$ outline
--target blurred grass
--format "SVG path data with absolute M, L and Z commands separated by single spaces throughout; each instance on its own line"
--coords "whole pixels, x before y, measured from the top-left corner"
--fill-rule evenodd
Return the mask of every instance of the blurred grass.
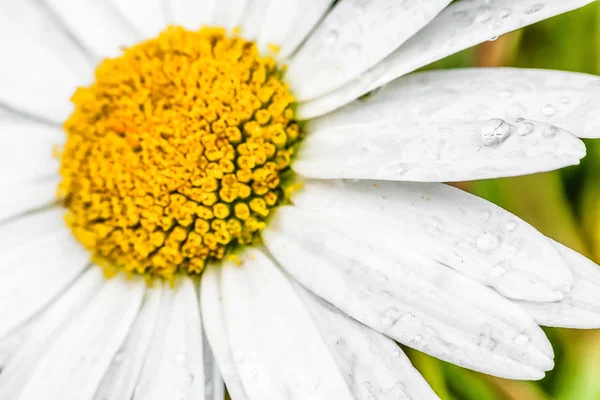
M 588 155 L 579 166 L 553 172 L 522 177 L 464 183 L 460 187 L 495 203 L 524 219 L 546 235 L 600 262 L 600 140 L 587 140 Z M 442 362 L 412 350 L 406 350 L 415 365 L 443 400 L 550 400 L 600 400 L 600 331 L 582 331 L 563 329 L 545 329 L 555 349 L 555 369 L 539 382 L 508 381 L 483 375 Z M 484 66 L 503 66 L 554 69 L 600 74 L 600 4 L 595 2 L 583 8 L 542 22 L 444 59 L 426 68 L 433 69 Z

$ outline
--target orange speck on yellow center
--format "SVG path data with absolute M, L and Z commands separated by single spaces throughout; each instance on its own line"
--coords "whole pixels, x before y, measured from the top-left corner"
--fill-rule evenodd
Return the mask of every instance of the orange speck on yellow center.
M 66 220 L 78 240 L 93 253 L 93 259 L 109 273 L 120 271 L 170 279 L 177 273 L 199 274 L 207 262 L 221 259 L 236 246 L 254 243 L 273 209 L 285 199 L 281 177 L 288 172 L 294 149 L 301 137 L 301 132 L 293 117 L 293 98 L 273 58 L 260 56 L 255 44 L 236 37 L 227 37 L 223 29 L 208 27 L 194 33 L 179 27 L 170 27 L 156 38 L 129 48 L 120 57 L 104 60 L 96 70 L 95 81 L 91 86 L 78 89 L 72 98 L 76 109 L 64 125 L 68 139 L 62 152 L 60 195 L 67 210 Z

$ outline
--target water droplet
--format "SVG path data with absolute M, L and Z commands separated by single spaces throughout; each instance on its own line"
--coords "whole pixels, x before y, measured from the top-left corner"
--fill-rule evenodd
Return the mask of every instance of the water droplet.
M 535 126 L 530 122 L 524 122 L 519 125 L 517 129 L 517 133 L 521 136 L 525 136 L 533 132 L 535 128 Z
M 422 335 L 416 335 L 412 340 L 411 342 L 417 344 L 418 344 L 422 343 L 424 339 Z
M 437 217 L 432 217 L 429 221 L 427 225 L 427 233 L 428 233 L 435 236 L 439 235 L 443 230 L 443 223 L 441 219 Z
M 515 119 L 515 122 L 520 123 L 524 122 L 526 120 L 522 117 L 519 117 Z
M 401 318 L 401 322 L 406 323 L 410 323 L 414 320 L 415 316 L 412 313 L 408 312 L 404 314 L 403 314 Z
M 481 132 L 481 136 L 483 143 L 487 146 L 491 146 L 499 144 L 507 139 L 510 135 L 512 126 L 505 121 L 498 118 L 494 118 L 487 121 L 484 125 Z
M 529 342 L 530 338 L 525 334 L 520 334 L 513 338 L 513 342 L 518 346 L 522 346 L 521 347 L 525 345 Z
M 489 272 L 490 276 L 495 277 L 493 278 L 498 278 L 504 275 L 507 271 L 507 269 L 503 266 L 499 264 L 496 265 L 490 268 Z
M 568 104 L 572 101 L 571 100 L 568 96 L 562 96 L 562 98 L 561 96 L 559 100 L 560 102 L 560 103 L 564 104 Z
M 397 358 L 399 358 L 401 355 L 401 351 L 399 349 L 395 349 L 392 353 L 392 357 Z
M 546 128 L 543 133 L 543 136 L 547 138 L 551 138 L 557 135 L 558 131 L 558 128 L 555 126 L 550 126 Z
M 484 5 L 480 7 L 479 6 L 477 17 L 476 15 L 475 21 L 481 23 L 482 23 L 486 22 L 490 20 L 492 16 L 491 9 L 489 6 Z
M 510 16 L 512 11 L 508 8 L 504 8 L 499 11 L 499 14 L 498 14 L 501 19 L 504 19 Z
M 479 250 L 485 252 L 490 252 L 498 248 L 500 243 L 500 239 L 496 235 L 486 232 L 481 233 L 476 239 L 476 244 Z
M 525 11 L 526 14 L 532 14 L 537 12 L 541 10 L 544 6 L 544 4 L 535 4 L 526 8 Z
M 385 329 L 389 329 L 393 327 L 398 320 L 400 315 L 400 312 L 397 307 L 393 306 L 385 310 L 381 315 L 381 322 L 383 326 Z
M 505 226 L 506 230 L 510 232 L 514 231 L 517 228 L 518 224 L 516 221 L 509 221 Z
M 384 274 L 378 271 L 377 272 L 378 279 L 380 283 L 384 283 L 388 281 L 389 277 Z
M 551 104 L 547 104 L 543 106 L 541 111 L 542 111 L 543 114 L 548 117 L 554 116 L 557 112 L 557 111 L 556 107 Z
M 487 211 L 484 211 L 481 215 L 481 221 L 483 222 L 487 222 L 491 217 L 491 212 Z
M 488 41 L 496 41 L 499 37 L 498 35 L 494 35 L 489 38 L 488 37 Z
M 479 343 L 478 341 L 479 346 L 489 351 L 491 351 L 497 346 L 497 342 L 491 337 L 487 334 L 485 333 L 481 333 L 479 337 Z
M 326 44 L 331 45 L 338 40 L 339 36 L 339 34 L 336 30 L 332 30 L 328 32 L 326 36 Z

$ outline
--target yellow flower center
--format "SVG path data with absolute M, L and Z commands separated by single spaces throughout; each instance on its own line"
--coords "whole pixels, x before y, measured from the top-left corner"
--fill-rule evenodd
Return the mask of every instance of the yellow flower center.
M 126 49 L 120 57 L 104 60 L 96 70 L 95 82 L 87 88 L 79 88 L 72 98 L 76 109 L 64 125 L 68 139 L 62 152 L 60 195 L 67 210 L 66 220 L 78 240 L 93 253 L 93 259 L 110 274 L 120 271 L 170 279 L 177 273 L 199 274 L 207 262 L 221 259 L 237 246 L 255 243 L 273 208 L 285 200 L 281 181 L 289 171 L 290 161 L 301 134 L 298 124 L 294 121 L 293 98 L 273 58 L 260 56 L 254 43 L 235 37 L 227 37 L 223 28 L 205 28 L 194 33 L 179 27 L 170 27 L 156 38 Z

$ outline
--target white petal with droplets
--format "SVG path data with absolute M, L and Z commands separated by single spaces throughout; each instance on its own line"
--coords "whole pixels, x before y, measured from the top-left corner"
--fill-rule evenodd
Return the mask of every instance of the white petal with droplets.
M 29 377 L 33 372 L 38 362 L 59 336 L 72 319 L 88 304 L 90 300 L 99 290 L 104 280 L 101 270 L 96 267 L 92 267 L 81 276 L 76 282 L 33 322 L 32 329 L 28 331 L 26 338 L 20 346 L 14 357 L 6 367 L 2 369 L 0 376 L 0 398 L 7 399 L 14 399 L 25 386 Z
M 547 326 L 587 329 L 600 329 L 600 266 L 573 250 L 559 243 L 551 241 L 569 266 L 575 278 L 572 290 L 561 301 L 544 303 L 518 302 L 539 324 Z
M 52 21 L 43 8 L 29 1 L 5 1 L 0 4 L 0 48 L 2 48 L 2 61 L 0 65 L 0 102 L 16 110 L 61 124 L 73 109 L 69 100 L 76 88 L 93 77 L 93 64 L 75 45 L 69 37 Z
M 204 375 L 203 364 L 202 331 L 197 296 L 192 280 L 186 277 L 175 282 L 176 289 L 167 288 L 162 292 L 158 321 L 148 350 L 146 360 L 133 397 L 134 399 L 145 400 L 155 399 L 160 400 L 169 398 L 187 400 L 204 398 Z
M 395 342 L 341 312 L 330 304 L 318 298 L 298 284 L 294 284 L 294 288 L 309 310 L 322 335 L 346 380 L 348 385 L 356 400 L 384 400 L 417 399 L 422 400 L 438 398 L 401 349 Z
M 17 216 L 26 212 L 46 206 L 56 201 L 56 196 L 57 188 L 61 178 L 57 175 L 53 176 L 37 179 L 31 181 L 5 185 L 0 186 L 0 222 L 9 218 Z
M 374 233 L 387 235 L 390 241 L 394 241 L 399 249 L 409 250 L 455 269 L 487 286 L 491 286 L 507 297 L 537 301 L 557 301 L 572 289 L 573 276 L 557 252 L 537 230 L 527 223 L 490 202 L 448 185 L 362 181 L 357 182 L 327 181 L 308 181 L 303 183 L 303 189 L 294 194 L 293 203 L 300 207 L 314 210 L 359 223 L 366 223 Z
M 221 285 L 220 268 L 210 264 L 203 273 L 200 288 L 201 297 L 200 301 L 203 319 L 203 324 L 206 335 L 220 372 L 226 384 L 228 391 L 233 399 L 240 400 L 247 400 L 248 398 L 244 388 L 232 355 L 225 329 L 221 292 Z
M 345 0 L 337 3 L 323 21 L 300 48 L 294 58 L 290 60 L 286 78 L 294 89 L 294 94 L 298 100 L 304 101 L 320 96 L 348 82 L 379 62 L 435 17 L 449 2 L 449 0 L 429 0 L 425 2 L 389 0 L 369 1 Z
M 445 57 L 500 35 L 588 4 L 594 0 L 494 0 L 482 3 L 478 1 L 461 1 L 455 2 L 442 11 L 434 20 L 385 59 L 356 79 L 321 97 L 298 105 L 297 116 L 302 119 L 323 115 L 399 77 Z
M 553 366 L 551 345 L 533 319 L 517 306 L 493 291 L 443 265 L 398 246 L 398 241 L 366 223 L 288 206 L 280 208 L 273 220 L 263 233 L 263 238 L 268 248 L 286 270 L 308 289 L 359 321 L 408 346 L 454 364 L 501 377 L 516 379 L 539 379 Z
M 205 334 L 203 337 L 203 348 L 205 379 L 205 400 L 225 400 L 225 388 L 222 376 Z M 230 397 L 231 395 L 231 391 L 229 391 Z
M 204 25 L 214 25 L 215 21 L 215 16 L 217 4 L 220 0 L 170 0 L 167 5 L 168 6 L 172 22 L 191 30 L 195 30 L 199 29 Z
M 8 254 L 3 254 L 6 258 L 0 272 L 0 331 L 0 337 L 17 327 L 43 308 L 66 288 L 81 272 L 89 262 L 89 255 L 75 239 L 67 227 L 35 239 L 34 246 L 21 246 L 13 252 Z
M 128 336 L 114 357 L 110 366 L 103 378 L 94 397 L 96 400 L 119 399 L 131 399 L 134 390 L 146 358 L 150 341 L 154 332 L 158 316 L 160 301 L 163 285 L 159 283 L 152 288 L 147 289 L 145 297 L 139 313 L 129 332 Z
M 460 69 L 416 73 L 396 81 L 384 87 L 365 101 L 357 101 L 310 123 L 317 129 L 384 122 L 416 123 L 424 126 L 430 122 L 487 120 L 493 118 L 513 119 L 522 117 L 562 127 L 581 137 L 598 137 L 600 130 L 600 79 L 596 76 L 585 74 L 551 70 L 504 68 L 466 68 Z M 519 132 L 523 134 L 529 134 L 523 127 Z
M 156 36 L 167 27 L 166 8 L 171 1 L 157 0 L 108 0 L 128 23 L 135 28 L 136 32 L 143 38 L 150 38 Z
M 95 0 L 43 0 L 51 8 L 58 18 L 67 28 L 89 51 L 98 60 L 107 57 L 115 57 L 121 53 L 121 48 L 133 45 L 140 39 L 124 17 L 120 15 L 117 10 L 108 3 Z
M 53 153 L 53 148 L 64 143 L 65 135 L 58 127 L 51 126 L 30 120 L 13 121 L 0 117 L 0 186 L 24 182 L 53 175 L 58 172 L 59 162 Z
M 145 287 L 143 280 L 127 280 L 121 276 L 105 282 L 99 292 L 85 309 L 67 326 L 59 337 L 47 350 L 30 376 L 25 387 L 15 400 L 36 400 L 44 398 L 81 399 L 91 398 L 109 365 L 125 338 L 139 310 Z
M 293 167 L 296 172 L 305 177 L 327 179 L 342 178 L 426 182 L 464 181 L 522 175 L 548 171 L 579 163 L 586 153 L 585 144 L 569 132 L 558 127 L 531 120 L 508 120 L 493 118 L 488 120 L 468 121 L 425 122 L 397 121 L 360 124 L 313 130 L 305 140 Z M 525 135 L 518 133 L 525 124 L 531 128 Z
M 222 265 L 222 290 L 225 327 L 233 358 L 247 394 L 250 399 L 340 399 L 349 400 L 353 398 L 330 353 L 306 309 L 283 274 L 261 251 L 249 249 L 241 257 L 241 268 L 231 261 Z
M 271 1 L 264 17 L 264 22 L 257 40 L 258 47 L 264 53 L 268 54 L 269 50 L 269 44 L 273 44 L 281 47 L 277 58 L 285 58 L 292 54 L 315 26 L 332 4 L 334 0 L 312 0 L 308 8 L 304 0 L 278 0 Z

